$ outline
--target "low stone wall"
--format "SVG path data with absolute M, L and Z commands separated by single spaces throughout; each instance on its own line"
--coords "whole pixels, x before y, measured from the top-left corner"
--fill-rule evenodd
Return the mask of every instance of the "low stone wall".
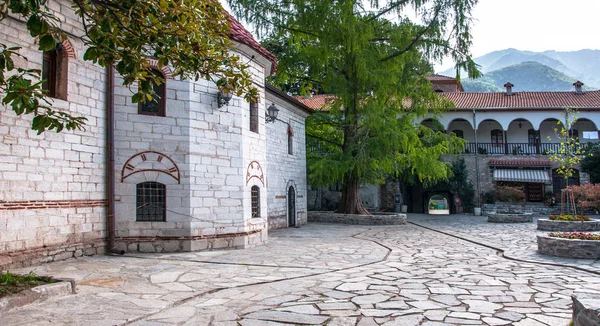
M 572 294 L 573 306 L 573 320 L 574 326 L 595 326 L 600 325 L 600 292 L 589 290 L 577 290 Z
M 66 280 L 55 283 L 42 285 L 29 289 L 24 290 L 14 295 L 8 296 L 0 299 L 0 315 L 10 310 L 17 308 L 36 302 L 42 302 L 49 299 L 76 293 L 74 280 Z
M 568 239 L 547 236 L 545 235 L 537 235 L 538 248 L 538 252 L 543 254 L 562 257 L 573 258 L 596 259 L 600 258 L 600 241 Z
M 488 214 L 488 222 L 495 223 L 524 223 L 531 222 L 533 221 L 532 214 Z
M 347 214 L 339 214 L 334 212 L 324 211 L 308 211 L 308 222 L 314 222 L 337 223 L 343 224 L 366 225 L 399 225 L 406 224 L 407 217 L 406 214 L 398 213 L 378 213 L 371 215 Z
M 537 219 L 537 229 L 544 231 L 569 232 L 587 232 L 600 231 L 600 221 L 595 220 L 585 221 L 564 221 L 544 219 Z

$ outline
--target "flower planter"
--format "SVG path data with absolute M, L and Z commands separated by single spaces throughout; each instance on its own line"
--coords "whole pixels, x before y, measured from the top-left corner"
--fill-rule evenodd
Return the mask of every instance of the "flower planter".
M 555 237 L 551 237 L 546 235 L 538 235 L 537 238 L 538 248 L 538 252 L 542 254 L 569 258 L 573 258 L 596 259 L 600 258 L 600 241 L 596 240 L 588 240 L 568 239 Z
M 533 221 L 532 214 L 511 213 L 507 214 L 494 213 L 490 213 L 488 216 L 488 222 L 495 223 L 527 223 Z
M 538 219 L 537 222 L 537 229 L 544 231 L 569 232 L 587 232 L 600 231 L 600 221 L 596 220 L 584 221 L 566 221 L 560 220 Z
M 431 215 L 448 215 L 450 214 L 449 209 L 429 209 L 428 212 Z

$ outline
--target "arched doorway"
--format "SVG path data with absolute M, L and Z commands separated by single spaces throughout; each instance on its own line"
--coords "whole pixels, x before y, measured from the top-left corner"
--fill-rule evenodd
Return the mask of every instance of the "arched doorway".
M 288 189 L 288 226 L 291 227 L 296 226 L 296 197 L 294 188 L 291 185 Z

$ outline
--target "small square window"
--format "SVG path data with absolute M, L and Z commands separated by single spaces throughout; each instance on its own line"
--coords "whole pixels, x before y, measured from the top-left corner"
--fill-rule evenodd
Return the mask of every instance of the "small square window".
M 252 186 L 251 189 L 251 200 L 252 218 L 259 218 L 261 217 L 260 208 L 260 188 L 257 186 Z
M 153 222 L 158 221 L 166 221 L 166 185 L 156 182 L 144 182 L 137 185 L 136 208 L 136 221 L 149 221 Z

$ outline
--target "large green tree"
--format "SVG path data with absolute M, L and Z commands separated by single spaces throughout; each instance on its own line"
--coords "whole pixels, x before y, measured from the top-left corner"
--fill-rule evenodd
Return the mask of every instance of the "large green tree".
M 333 96 L 327 104 L 327 112 L 313 116 L 308 123 L 308 137 L 319 140 L 322 146 L 332 147 L 315 156 L 309 166 L 311 182 L 323 184 L 342 183 L 342 196 L 338 213 L 366 213 L 359 196 L 359 186 L 363 183 L 381 183 L 387 175 L 407 170 L 425 181 L 448 178 L 450 167 L 439 160 L 439 155 L 457 150 L 460 143 L 456 138 L 434 131 L 415 122 L 428 116 L 440 114 L 453 105 L 433 92 L 426 75 L 432 71 L 430 61 L 449 56 L 457 62 L 457 66 L 477 77 L 477 70 L 469 54 L 471 39 L 469 27 L 471 9 L 477 0 L 390 0 L 386 1 L 328 0 L 281 1 L 269 0 L 228 0 L 236 14 L 254 25 L 257 33 L 283 45 L 285 55 L 280 56 L 280 64 L 276 77 L 277 84 L 302 85 L 303 90 L 316 89 Z M 413 22 L 406 16 L 417 13 L 418 19 Z
M 252 85 L 250 75 L 241 59 L 229 51 L 232 43 L 229 39 L 229 24 L 228 17 L 218 0 L 181 0 L 177 1 L 159 0 L 73 0 L 72 6 L 81 21 L 83 33 L 82 38 L 88 48 L 83 58 L 103 66 L 114 65 L 118 73 L 122 75 L 125 86 L 138 85 L 137 92 L 133 97 L 133 102 L 153 100 L 153 83 L 163 83 L 162 77 L 152 73 L 148 58 L 155 58 L 160 66 L 172 65 L 175 76 L 190 79 L 211 79 L 234 93 L 248 97 L 256 97 L 257 91 Z M 46 130 L 81 129 L 86 117 L 74 117 L 68 113 L 54 110 L 42 87 L 40 71 L 15 64 L 15 57 L 23 57 L 19 48 L 0 43 L 0 92 L 3 96 L 2 103 L 12 108 L 18 115 L 33 114 L 32 128 L 40 133 Z M 51 51 L 67 36 L 60 28 L 59 16 L 47 7 L 47 0 L 0 0 L 0 22 L 7 20 L 22 20 L 40 51 Z
M 600 184 L 600 143 L 588 143 L 587 146 L 586 151 L 588 155 L 583 158 L 581 162 L 581 170 L 589 174 L 590 178 L 590 182 L 596 184 Z

